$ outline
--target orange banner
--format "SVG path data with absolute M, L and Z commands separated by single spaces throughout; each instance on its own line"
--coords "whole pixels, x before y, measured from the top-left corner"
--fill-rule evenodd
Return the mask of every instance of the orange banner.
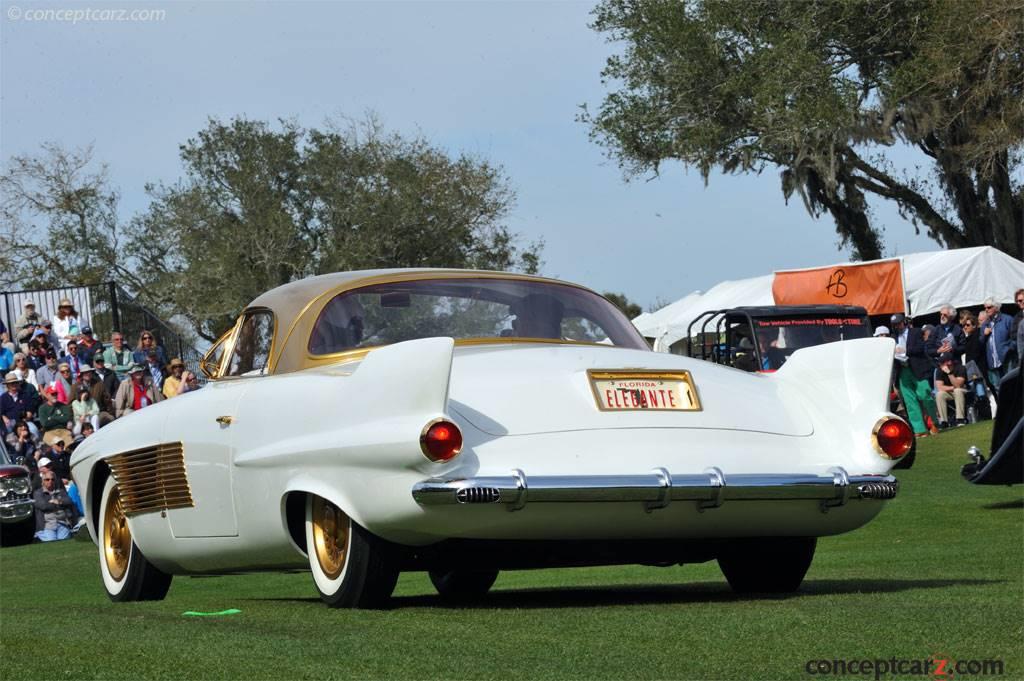
M 772 292 L 776 305 L 833 304 L 863 306 L 869 314 L 897 313 L 905 311 L 905 298 L 900 260 L 890 260 L 861 264 L 846 264 L 805 270 L 776 272 L 773 281 Z

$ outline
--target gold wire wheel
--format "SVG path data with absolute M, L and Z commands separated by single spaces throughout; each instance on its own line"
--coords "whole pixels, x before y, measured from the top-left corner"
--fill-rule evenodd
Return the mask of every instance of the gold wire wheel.
M 103 540 L 103 552 L 108 572 L 112 579 L 119 582 L 123 579 L 127 571 L 132 543 L 131 535 L 121 501 L 118 487 L 114 486 L 108 496 L 104 515 Z
M 314 549 L 317 560 L 326 577 L 334 580 L 342 574 L 347 557 L 349 530 L 349 520 L 346 514 L 330 502 L 320 497 L 314 497 L 312 504 L 312 514 Z

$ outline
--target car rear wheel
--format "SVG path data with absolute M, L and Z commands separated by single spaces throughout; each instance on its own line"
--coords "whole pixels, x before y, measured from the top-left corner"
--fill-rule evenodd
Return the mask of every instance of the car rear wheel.
M 110 599 L 117 602 L 162 600 L 166 595 L 171 584 L 172 576 L 159 570 L 148 561 L 133 541 L 116 482 L 111 476 L 105 484 L 101 500 L 98 530 L 100 570 L 104 586 Z
M 728 543 L 718 557 L 718 563 L 732 589 L 738 593 L 790 593 L 798 589 L 813 559 L 816 546 L 816 537 L 806 538 L 763 538 L 740 540 Z
M 430 579 L 443 600 L 451 602 L 466 602 L 476 600 L 485 596 L 493 585 L 498 575 L 498 570 L 484 571 L 450 570 L 446 571 L 431 570 L 429 574 Z
M 339 508 L 326 499 L 308 494 L 306 502 L 306 545 L 314 581 L 322 600 L 330 607 L 372 609 L 386 607 L 397 581 L 398 570 L 385 542 L 360 526 Z

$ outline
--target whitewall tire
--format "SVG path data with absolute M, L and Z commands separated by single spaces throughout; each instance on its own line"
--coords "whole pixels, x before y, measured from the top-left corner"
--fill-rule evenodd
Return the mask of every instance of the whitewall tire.
M 322 600 L 330 607 L 349 608 L 386 608 L 397 581 L 398 572 L 394 558 L 384 542 L 357 524 L 342 510 L 326 499 L 311 494 L 306 497 L 306 520 L 305 524 L 306 546 L 314 582 Z
M 134 542 L 121 504 L 117 485 L 112 475 L 106 481 L 101 498 L 99 521 L 97 528 L 101 577 L 108 596 L 115 602 L 161 600 L 165 597 L 173 577 L 159 570 L 148 561 Z

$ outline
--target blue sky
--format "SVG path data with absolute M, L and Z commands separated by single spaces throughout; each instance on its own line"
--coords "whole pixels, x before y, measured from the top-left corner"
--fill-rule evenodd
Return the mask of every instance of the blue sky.
M 586 127 L 574 121 L 581 103 L 598 104 L 604 92 L 598 74 L 613 48 L 587 27 L 592 2 L 343 3 L 225 2 L 40 3 L 2 0 L 0 22 L 0 156 L 34 152 L 44 140 L 75 146 L 94 143 L 96 156 L 109 164 L 112 183 L 121 189 L 125 217 L 146 207 L 145 182 L 174 182 L 181 174 L 177 146 L 205 126 L 208 117 L 294 118 L 302 125 L 316 126 L 333 116 L 376 112 L 390 130 L 422 134 L 453 153 L 469 152 L 504 166 L 519 197 L 508 224 L 526 240 L 545 239 L 544 272 L 599 289 L 623 292 L 646 308 L 657 300 L 671 301 L 695 289 L 705 290 L 719 281 L 845 260 L 830 220 L 811 220 L 798 199 L 785 206 L 775 169 L 758 176 L 714 176 L 706 189 L 698 173 L 672 165 L 658 179 L 624 182 L 620 170 L 589 139 Z M 164 20 L 145 22 L 25 20 L 25 12 L 44 8 L 163 9 Z M 885 229 L 888 255 L 939 249 L 884 203 L 877 203 L 876 214 Z

